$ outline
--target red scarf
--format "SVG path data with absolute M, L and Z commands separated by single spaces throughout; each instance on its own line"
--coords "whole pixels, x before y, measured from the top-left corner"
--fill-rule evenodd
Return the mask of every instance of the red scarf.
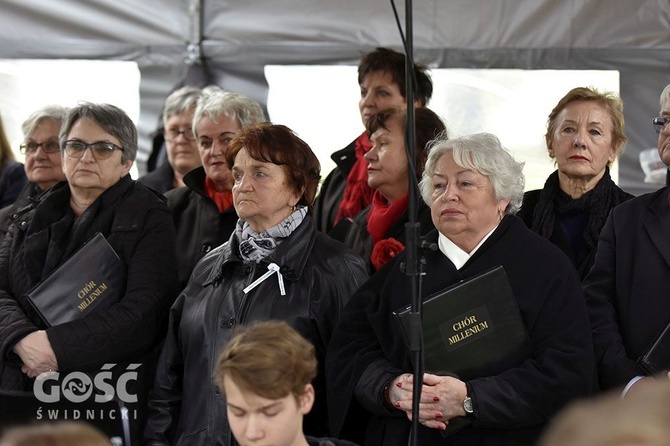
M 367 171 L 368 163 L 364 158 L 364 154 L 370 150 L 372 146 L 366 131 L 355 140 L 355 152 L 356 160 L 351 170 L 348 175 L 342 199 L 335 220 L 335 225 L 342 218 L 347 218 L 351 219 L 372 202 L 373 189 L 368 186 L 367 182 L 368 176 Z
M 385 197 L 379 192 L 375 190 L 372 200 L 372 206 L 368 215 L 367 224 L 367 231 L 372 237 L 375 244 L 386 236 L 387 233 L 390 229 L 398 220 L 408 208 L 409 195 L 407 194 L 400 198 L 389 204 Z
M 232 192 L 228 192 L 222 193 L 217 191 L 213 182 L 210 177 L 206 177 L 204 187 L 205 193 L 214 201 L 218 208 L 220 213 L 221 213 L 233 206 L 233 199 Z

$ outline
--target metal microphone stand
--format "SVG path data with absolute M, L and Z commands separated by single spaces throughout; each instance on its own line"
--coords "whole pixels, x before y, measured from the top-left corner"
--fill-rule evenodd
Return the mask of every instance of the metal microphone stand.
M 407 116 L 406 127 L 406 149 L 409 168 L 409 221 L 405 224 L 406 236 L 406 258 L 405 273 L 408 277 L 411 287 L 411 301 L 409 343 L 414 367 L 413 376 L 412 425 L 409 445 L 418 446 L 419 414 L 419 409 L 423 379 L 423 346 L 421 316 L 421 310 L 422 302 L 421 298 L 422 260 L 419 253 L 420 224 L 417 220 L 417 189 L 415 168 L 414 164 L 415 156 L 415 82 L 413 52 L 412 0 L 405 0 L 406 22 L 406 37 L 405 44 L 406 60 L 405 64 Z

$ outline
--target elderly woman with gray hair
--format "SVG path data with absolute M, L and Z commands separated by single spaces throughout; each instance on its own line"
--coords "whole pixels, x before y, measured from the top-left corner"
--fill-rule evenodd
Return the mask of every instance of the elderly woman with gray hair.
M 225 153 L 234 136 L 246 126 L 266 121 L 265 116 L 259 103 L 245 95 L 229 92 L 214 88 L 206 88 L 197 103 L 193 119 L 192 129 L 195 136 L 202 165 L 192 170 L 182 178 L 186 186 L 174 189 L 166 193 L 177 233 L 177 244 L 179 279 L 181 288 L 185 286 L 193 269 L 198 261 L 214 248 L 224 243 L 235 229 L 238 217 L 233 206 L 232 190 L 233 182 L 231 171 L 225 159 Z
M 588 318 L 578 277 L 568 258 L 547 240 L 533 233 L 515 215 L 522 201 L 524 180 L 521 167 L 492 134 L 478 134 L 461 138 L 436 141 L 431 149 L 421 181 L 422 195 L 429 207 L 436 230 L 424 238 L 437 249 L 424 252 L 425 262 L 421 297 L 425 298 L 452 285 L 498 266 L 503 265 L 529 338 L 530 347 L 522 358 L 503 361 L 496 366 L 500 373 L 475 373 L 467 379 L 428 373 L 424 375 L 419 414 L 419 445 L 502 445 L 534 444 L 545 423 L 561 407 L 572 399 L 588 395 L 594 387 L 595 366 Z M 326 367 L 332 434 L 370 445 L 406 445 L 410 430 L 413 376 L 410 356 L 392 313 L 410 305 L 410 283 L 402 269 L 407 256 L 404 251 L 368 280 L 351 299 L 341 316 L 330 343 Z M 446 440 L 440 435 L 458 417 L 466 417 L 470 422 L 468 426 L 454 433 Z M 495 336 L 504 336 L 504 330 L 497 330 Z
M 166 98 L 162 115 L 163 127 L 163 135 L 167 157 L 167 161 L 161 164 L 152 171 L 138 178 L 139 182 L 159 192 L 164 193 L 175 188 L 184 186 L 183 176 L 201 164 L 196 141 L 192 128 L 192 123 L 198 98 L 202 93 L 202 89 L 192 86 L 185 86 L 174 91 Z
M 59 139 L 59 131 L 66 112 L 65 108 L 59 105 L 49 105 L 32 112 L 22 124 L 24 140 L 20 147 L 20 151 L 25 157 L 25 173 L 29 181 L 24 187 L 13 204 L 0 210 L 0 245 L 7 233 L 12 222 L 19 218 L 22 213 L 29 209 L 29 205 L 46 190 L 65 178 L 62 168 Z

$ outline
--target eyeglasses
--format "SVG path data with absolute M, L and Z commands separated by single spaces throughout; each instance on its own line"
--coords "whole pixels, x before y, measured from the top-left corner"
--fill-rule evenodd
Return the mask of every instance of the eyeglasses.
M 191 129 L 180 130 L 174 129 L 170 129 L 165 132 L 167 136 L 168 140 L 173 141 L 177 139 L 181 134 L 185 140 L 190 142 L 195 140 L 195 137 Z
M 54 153 L 60 150 L 60 146 L 58 140 L 49 140 L 49 141 L 38 143 L 32 141 L 27 143 L 22 144 L 19 146 L 21 154 L 28 155 L 32 155 L 36 153 L 39 147 L 42 147 L 43 152 L 48 153 Z
M 81 158 L 86 150 L 90 148 L 93 155 L 96 160 L 101 160 L 108 159 L 116 149 L 123 151 L 123 148 L 113 143 L 107 142 L 96 142 L 89 144 L 75 140 L 69 140 L 64 143 L 65 153 L 72 158 Z
M 670 117 L 654 117 L 652 121 L 656 133 L 660 133 L 670 121 Z

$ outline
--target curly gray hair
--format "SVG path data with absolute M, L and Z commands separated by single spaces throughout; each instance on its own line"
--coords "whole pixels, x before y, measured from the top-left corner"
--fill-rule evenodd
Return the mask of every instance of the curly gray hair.
M 508 151 L 503 148 L 499 140 L 495 135 L 488 133 L 478 133 L 463 137 L 452 139 L 436 139 L 431 145 L 428 157 L 420 184 L 420 188 L 423 199 L 430 207 L 432 191 L 432 180 L 438 160 L 446 153 L 451 151 L 456 164 L 467 169 L 472 169 L 488 177 L 490 180 L 497 200 L 510 200 L 504 213 L 512 215 L 516 214 L 520 208 L 523 198 L 525 181 L 522 170 L 525 163 L 516 161 Z

